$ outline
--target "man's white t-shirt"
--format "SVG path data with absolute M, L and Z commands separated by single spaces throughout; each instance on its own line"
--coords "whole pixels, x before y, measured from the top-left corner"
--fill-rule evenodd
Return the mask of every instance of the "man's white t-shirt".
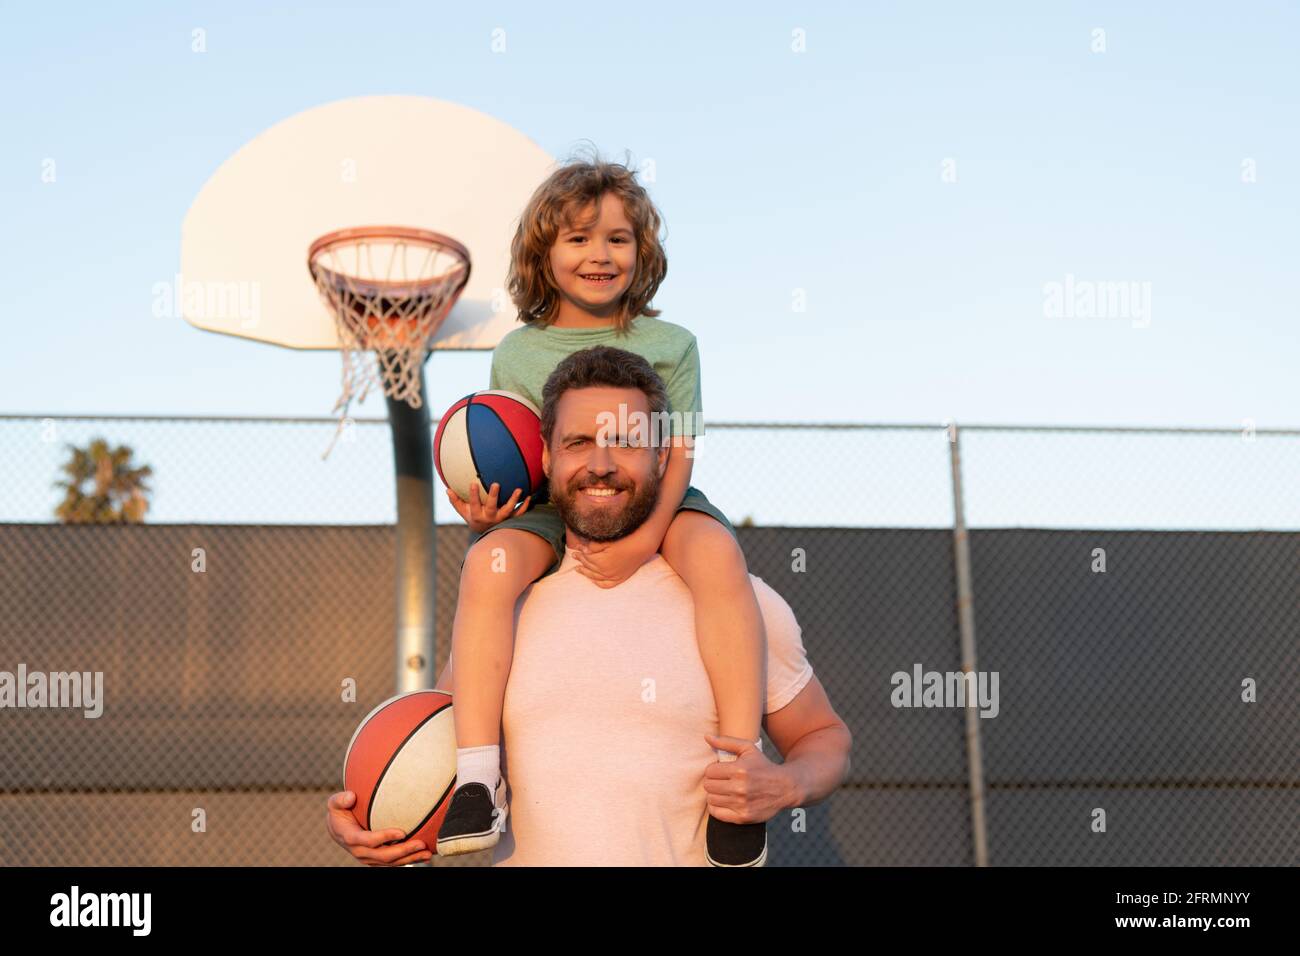
M 503 708 L 502 768 L 509 786 L 507 828 L 494 852 L 494 865 L 583 866 L 708 865 L 705 850 L 707 806 L 703 772 L 717 757 L 703 735 L 718 732 L 716 705 L 696 639 L 692 594 L 685 583 L 658 553 L 622 584 L 605 590 L 578 572 L 576 559 L 568 553 L 558 570 L 526 589 L 516 608 L 516 642 Z M 795 617 L 787 603 L 759 577 L 751 576 L 767 632 L 767 714 L 779 710 L 793 700 L 813 677 Z

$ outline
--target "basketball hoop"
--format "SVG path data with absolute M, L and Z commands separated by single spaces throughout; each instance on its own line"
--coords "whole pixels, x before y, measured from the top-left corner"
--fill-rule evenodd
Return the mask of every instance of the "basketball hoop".
M 340 426 L 357 391 L 362 402 L 372 386 L 382 383 L 384 393 L 417 409 L 421 406 L 420 371 L 427 358 L 432 340 L 468 281 L 471 267 L 469 250 L 454 239 L 428 230 L 396 226 L 346 228 L 321 236 L 310 245 L 307 266 L 319 291 L 334 317 L 343 364 L 343 391 L 333 411 L 343 410 Z

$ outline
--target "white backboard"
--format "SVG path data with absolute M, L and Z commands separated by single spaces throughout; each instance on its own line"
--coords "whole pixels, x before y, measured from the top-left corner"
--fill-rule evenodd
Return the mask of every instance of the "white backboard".
M 337 101 L 301 112 L 264 131 L 226 160 L 202 187 L 182 225 L 181 294 L 183 317 L 198 328 L 299 349 L 337 349 L 336 326 L 307 269 L 307 249 L 316 238 L 340 228 L 397 224 L 426 229 L 455 238 L 471 251 L 471 280 L 438 333 L 433 348 L 451 350 L 492 349 L 518 322 L 505 288 L 510 246 L 523 206 L 554 167 L 554 159 L 528 137 L 503 122 L 462 105 L 420 96 L 368 96 Z

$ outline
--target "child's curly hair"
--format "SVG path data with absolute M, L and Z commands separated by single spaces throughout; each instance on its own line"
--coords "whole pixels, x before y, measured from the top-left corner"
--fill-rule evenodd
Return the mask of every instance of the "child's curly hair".
M 648 306 L 667 272 L 667 259 L 658 235 L 662 219 L 646 192 L 627 165 L 605 162 L 595 152 L 590 159 L 572 158 L 554 172 L 537 188 L 523 211 L 512 243 L 507 288 L 521 321 L 542 328 L 554 323 L 561 302 L 550 264 L 550 250 L 561 229 L 592 223 L 579 223 L 576 218 L 589 204 L 598 210 L 601 198 L 609 191 L 621 197 L 626 215 L 632 224 L 636 243 L 636 270 L 616 318 L 616 327 L 622 334 L 637 315 L 658 316 L 661 311 Z

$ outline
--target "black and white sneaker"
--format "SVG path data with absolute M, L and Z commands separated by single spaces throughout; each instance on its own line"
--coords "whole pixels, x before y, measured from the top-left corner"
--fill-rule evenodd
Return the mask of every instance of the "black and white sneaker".
M 439 856 L 450 856 L 474 852 L 495 846 L 504 830 L 508 810 L 505 797 L 505 782 L 502 778 L 498 784 L 495 800 L 485 784 L 473 782 L 457 787 L 452 796 L 449 808 L 437 834 L 436 849 Z
M 706 829 L 706 849 L 710 864 L 716 867 L 761 867 L 765 865 L 767 853 L 767 842 L 766 823 L 740 824 L 722 821 L 709 814 Z

